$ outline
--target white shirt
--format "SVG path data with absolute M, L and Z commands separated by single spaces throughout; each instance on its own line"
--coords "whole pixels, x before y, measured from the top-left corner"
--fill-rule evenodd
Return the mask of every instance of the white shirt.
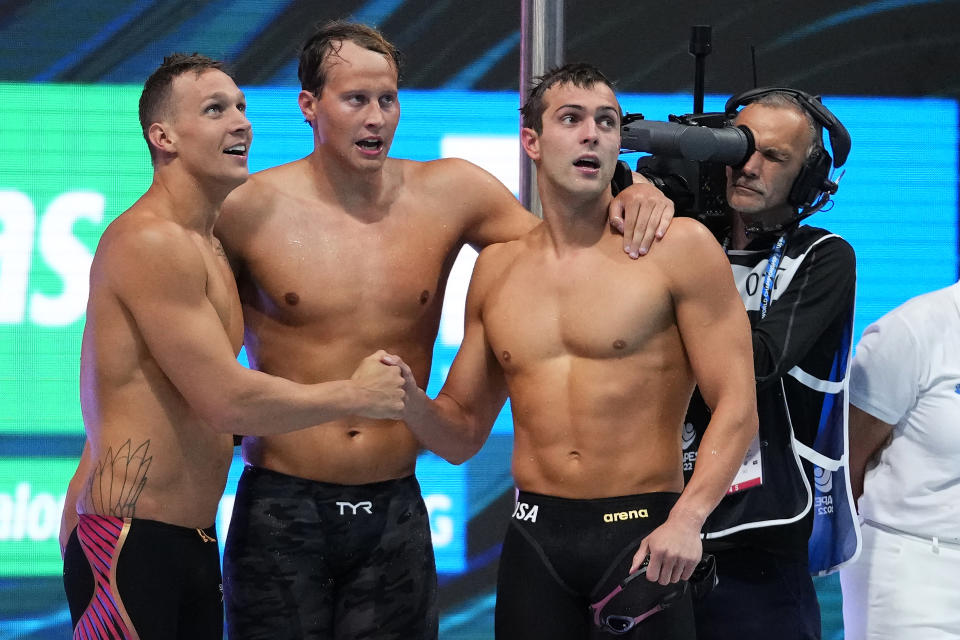
M 949 287 L 913 298 L 884 316 L 864 331 L 852 365 L 850 393 L 853 405 L 894 426 L 891 444 L 882 450 L 878 464 L 866 472 L 863 495 L 859 502 L 860 513 L 864 518 L 917 535 L 960 543 L 960 286 L 959 282 Z

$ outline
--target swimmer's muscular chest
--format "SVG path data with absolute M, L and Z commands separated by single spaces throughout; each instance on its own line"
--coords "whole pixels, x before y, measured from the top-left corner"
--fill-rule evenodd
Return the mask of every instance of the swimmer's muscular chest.
M 364 222 L 342 213 L 301 211 L 272 217 L 255 236 L 248 238 L 238 279 L 243 303 L 275 321 L 295 326 L 337 324 L 360 322 L 415 322 L 438 315 L 445 281 L 459 245 L 458 233 L 434 222 L 428 216 L 407 212 L 390 214 L 379 220 Z
M 588 268 L 545 270 L 535 263 L 518 261 L 504 276 L 487 297 L 482 311 L 487 338 L 502 365 L 507 372 L 555 358 L 570 357 L 597 360 L 622 358 L 657 349 L 663 337 L 676 335 L 672 303 L 666 284 L 654 270 L 638 269 L 592 270 Z M 624 277 L 636 279 L 628 283 Z

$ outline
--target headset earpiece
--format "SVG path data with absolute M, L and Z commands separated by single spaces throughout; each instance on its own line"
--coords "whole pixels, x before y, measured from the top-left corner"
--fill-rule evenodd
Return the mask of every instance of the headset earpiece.
M 726 102 L 724 110 L 731 122 L 735 117 L 739 108 L 756 101 L 763 96 L 772 93 L 783 93 L 792 96 L 814 121 L 828 132 L 831 146 L 835 156 L 836 162 L 822 145 L 822 141 L 806 160 L 792 186 L 787 201 L 806 215 L 813 212 L 808 209 L 814 207 L 814 211 L 825 204 L 828 199 L 823 197 L 834 194 L 837 190 L 837 184 L 829 179 L 831 168 L 843 165 L 847 158 L 851 144 L 849 133 L 839 119 L 823 105 L 819 98 L 799 90 L 779 87 L 767 87 L 749 90 L 733 96 Z
M 837 188 L 836 184 L 828 179 L 832 165 L 832 159 L 824 148 L 818 146 L 805 161 L 793 183 L 788 198 L 788 203 L 799 209 L 804 209 L 813 205 L 820 197 L 824 193 L 834 194 Z

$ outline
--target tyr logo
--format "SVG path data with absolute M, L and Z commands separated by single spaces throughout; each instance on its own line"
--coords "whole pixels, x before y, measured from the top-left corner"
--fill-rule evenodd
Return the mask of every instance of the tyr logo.
M 362 509 L 368 514 L 372 514 L 372 502 L 368 501 L 362 501 L 355 504 L 343 501 L 339 501 L 335 504 L 340 508 L 340 515 L 345 515 L 345 507 L 350 507 L 352 515 L 356 515 L 358 509 Z
M 538 505 L 531 506 L 526 503 L 518 502 L 515 507 L 512 517 L 522 521 L 527 521 L 536 522 L 538 511 Z

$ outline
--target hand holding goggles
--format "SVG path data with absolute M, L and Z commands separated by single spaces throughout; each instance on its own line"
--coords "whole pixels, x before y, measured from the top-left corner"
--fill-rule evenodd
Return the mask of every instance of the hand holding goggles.
M 593 615 L 594 624 L 602 630 L 619 635 L 631 631 L 636 625 L 658 612 L 665 610 L 681 599 L 690 587 L 693 599 L 698 600 L 705 596 L 717 584 L 715 557 L 709 554 L 704 554 L 689 580 L 663 585 L 639 578 L 646 575 L 648 559 L 645 559 L 639 570 L 629 575 L 601 600 L 590 605 Z M 607 612 L 607 610 L 635 610 L 638 602 L 644 610 L 638 615 L 627 615 Z M 617 601 L 614 606 L 608 606 L 616 597 Z

